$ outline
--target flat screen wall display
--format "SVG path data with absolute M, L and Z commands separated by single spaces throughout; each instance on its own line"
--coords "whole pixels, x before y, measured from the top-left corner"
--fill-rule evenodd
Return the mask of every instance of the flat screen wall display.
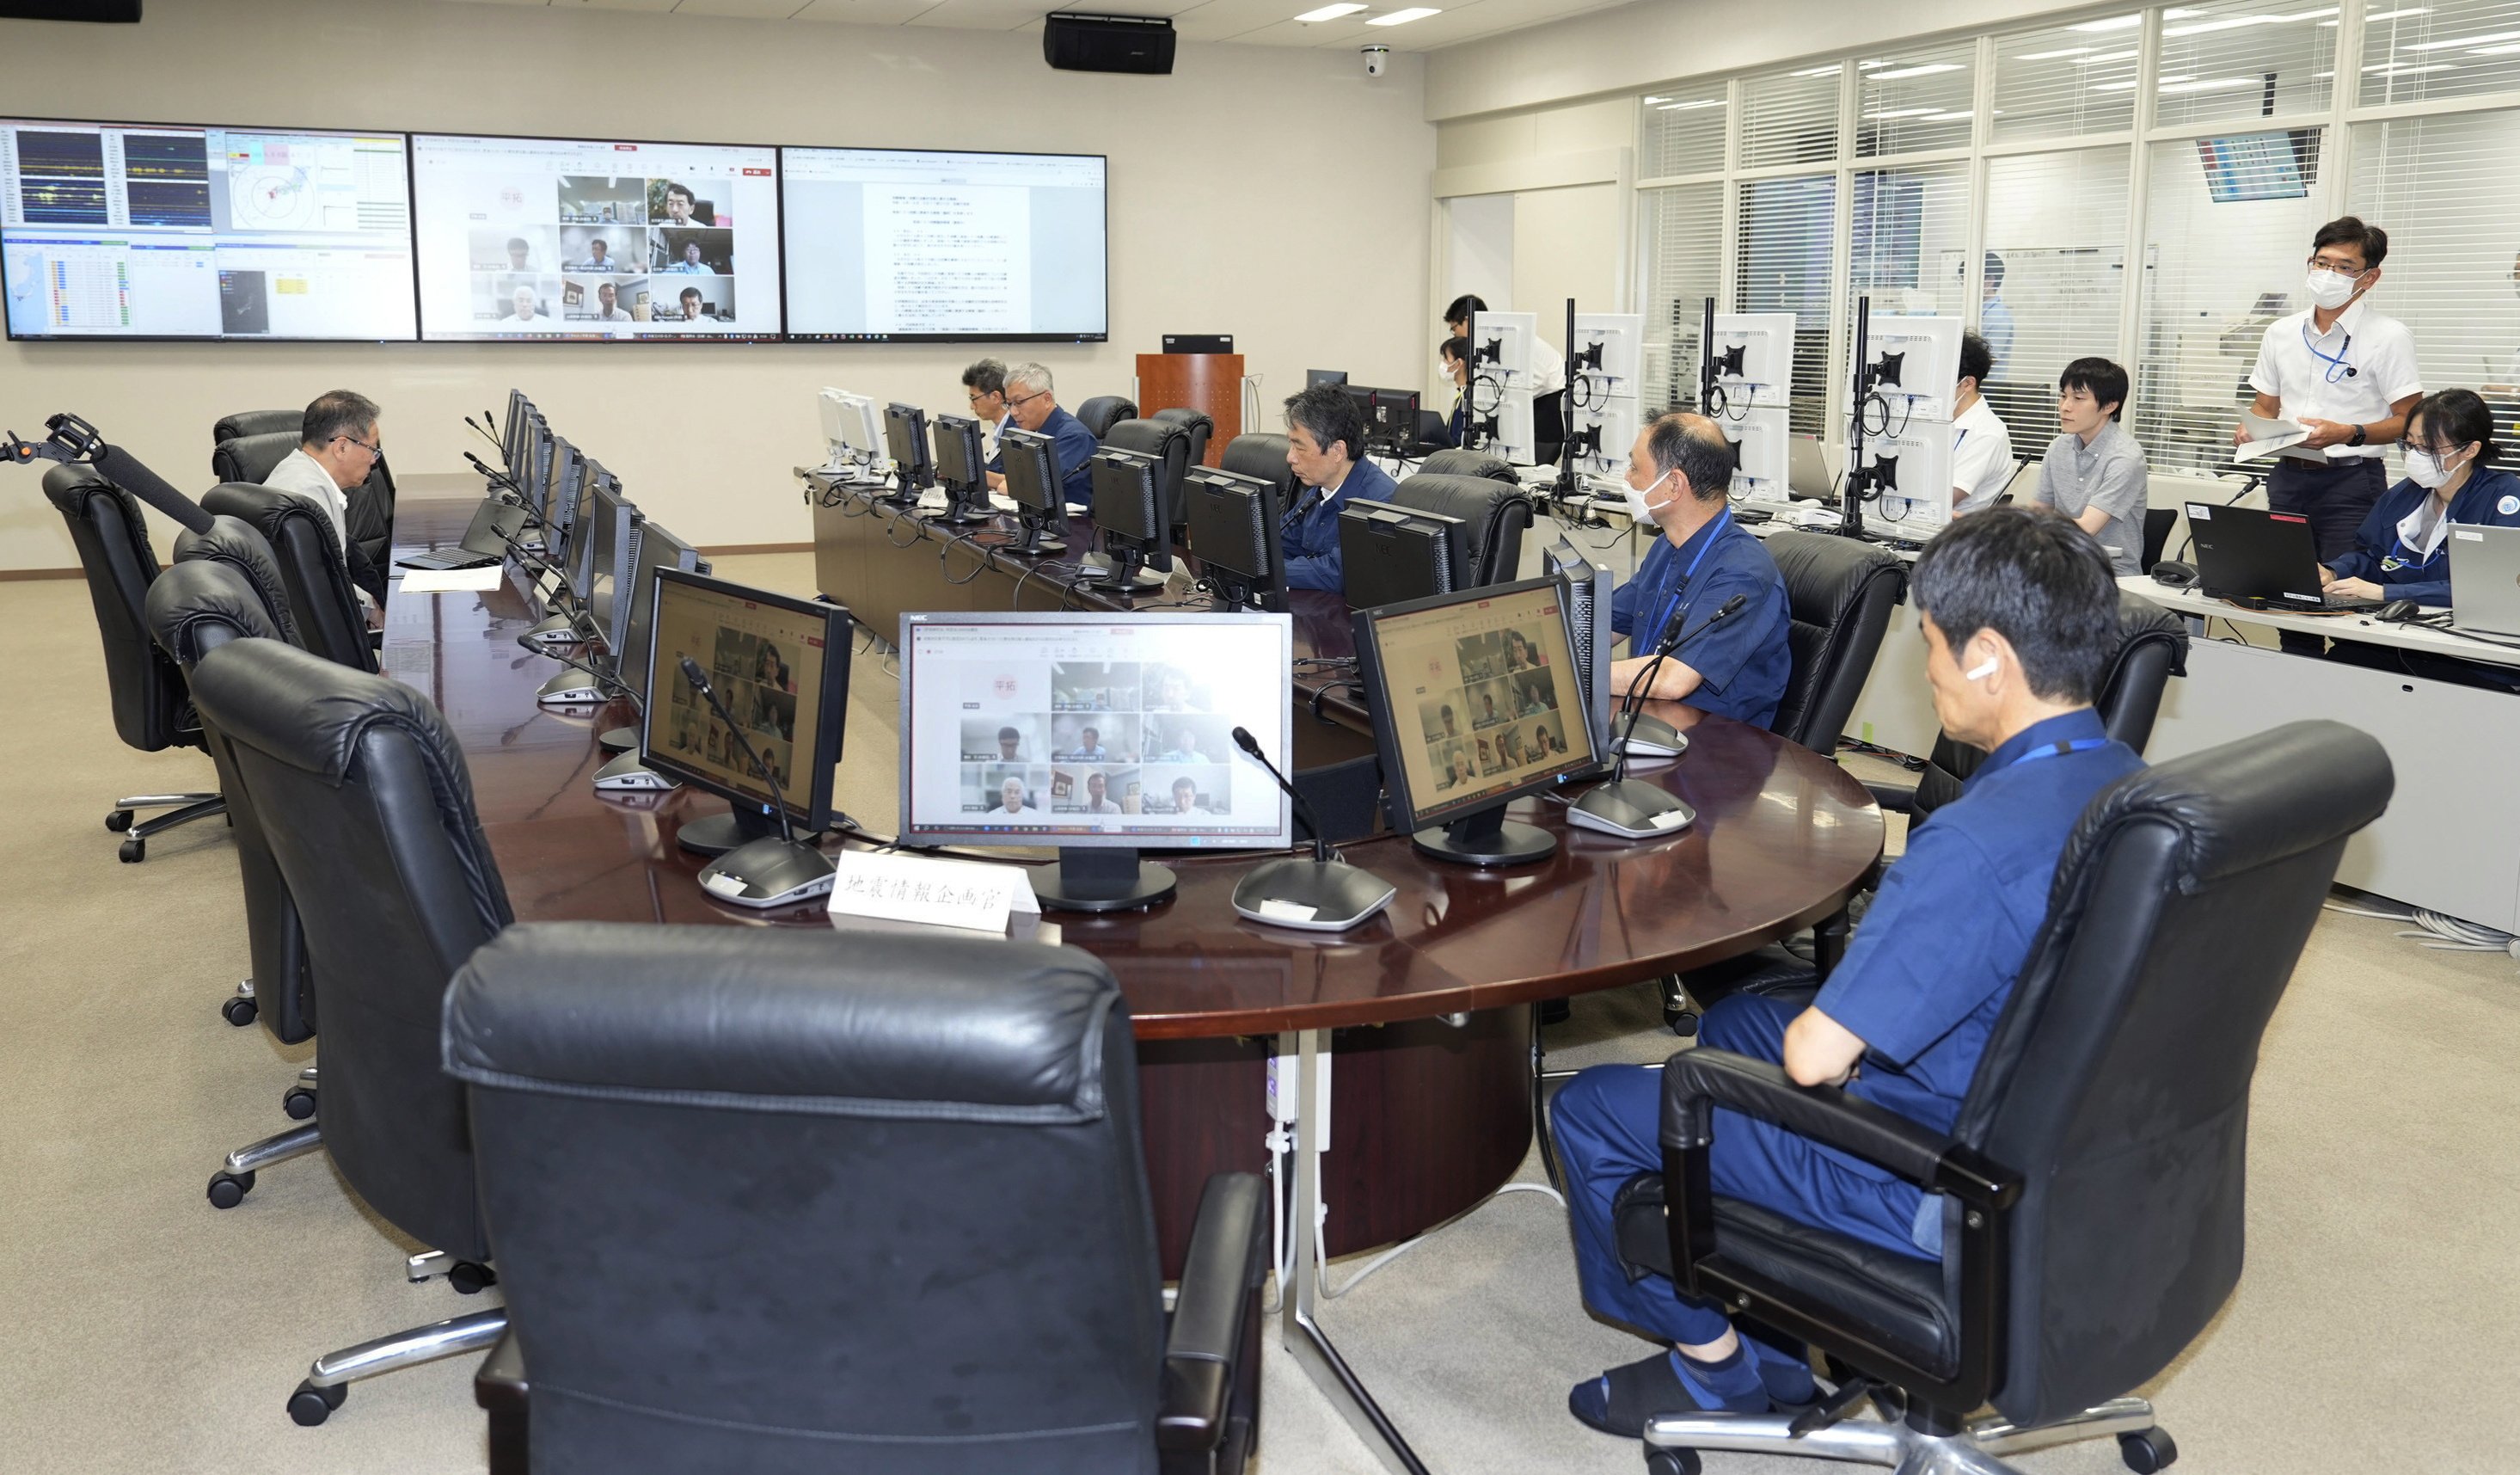
M 412 177 L 423 338 L 433 341 L 518 339 L 777 341 L 782 331 L 778 148 L 419 134 L 412 137 Z
M 10 339 L 128 339 L 408 341 L 416 336 L 405 136 L 399 133 L 0 119 L 0 285 Z
M 789 337 L 812 342 L 1030 341 L 1097 342 L 1106 339 L 1106 160 L 1102 157 L 789 147 L 782 150 Z

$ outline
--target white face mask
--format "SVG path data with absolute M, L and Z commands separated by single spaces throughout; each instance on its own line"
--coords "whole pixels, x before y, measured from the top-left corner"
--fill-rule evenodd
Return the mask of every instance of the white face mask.
M 2306 284 L 2308 295 L 2317 306 L 2329 309 L 2341 307 L 2353 298 L 2357 279 L 2344 273 L 2318 267 L 2309 273 Z
M 2406 470 L 2409 479 L 2425 488 L 2437 488 L 2445 484 L 2454 473 L 2454 467 L 2427 450 L 2411 449 L 2405 453 Z
M 1659 525 L 1654 506 L 1648 499 L 1648 493 L 1660 485 L 1671 475 L 1667 472 L 1663 478 L 1658 478 L 1643 490 L 1640 490 L 1631 485 L 1622 485 L 1627 510 L 1633 521 L 1641 525 Z

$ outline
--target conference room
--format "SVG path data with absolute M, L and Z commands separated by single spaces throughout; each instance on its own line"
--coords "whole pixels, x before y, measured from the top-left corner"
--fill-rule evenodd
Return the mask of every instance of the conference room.
M 0 1240 L 17 1335 L 0 1360 L 0 1445 L 31 1470 L 1768 1471 L 1818 1458 L 1925 1471 L 2497 1469 L 2498 1442 L 2452 1403 L 2520 1331 L 2503 1221 L 2520 1184 L 2492 1126 L 2520 1114 L 2520 784 L 2506 776 L 2520 668 L 2520 200 L 2494 183 L 2520 112 L 2505 2 L 1714 8 L 1693 0 L 1150 5 L 1126 15 L 773 0 L 80 0 L 0 8 L 0 616 L 7 629 L 0 890 L 22 1004 L 0 1060 L 18 1146 Z M 2344 1295 L 2387 1309 L 2392 1358 L 2338 1333 Z M 2388 1416 L 2305 1411 L 2341 1387 Z

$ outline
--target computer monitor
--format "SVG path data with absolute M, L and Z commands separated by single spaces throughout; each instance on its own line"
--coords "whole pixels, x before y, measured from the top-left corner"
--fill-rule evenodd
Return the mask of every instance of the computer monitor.
M 1203 577 L 1228 610 L 1283 610 L 1285 579 L 1283 553 L 1278 532 L 1284 519 L 1276 484 L 1213 468 L 1192 467 L 1185 477 L 1186 521 L 1190 550 L 1199 559 Z
M 886 500 L 898 504 L 915 503 L 921 491 L 935 484 L 933 462 L 929 450 L 924 410 L 918 406 L 892 401 L 885 407 L 884 434 L 886 447 L 892 458 L 898 482 L 895 491 Z
M 646 686 L 650 696 L 642 716 L 640 761 L 653 771 L 729 799 L 732 812 L 683 823 L 677 843 L 696 853 L 716 855 L 778 833 L 777 805 L 800 832 L 819 832 L 832 826 L 833 772 L 841 759 L 852 639 L 846 607 L 766 591 L 680 569 L 656 568 Z M 743 744 L 690 683 L 679 665 L 687 656 L 703 668 L 718 702 L 742 729 Z M 777 778 L 776 790 L 743 755 L 745 742 Z
M 1275 755 L 1287 753 L 1292 733 L 1290 616 L 1155 610 L 1119 620 L 1071 614 L 911 613 L 900 624 L 901 838 L 905 845 L 1058 847 L 1058 861 L 1033 870 L 1034 890 L 1046 908 L 1098 911 L 1148 905 L 1172 893 L 1172 872 L 1139 860 L 1141 848 L 1282 848 L 1291 843 L 1289 804 L 1270 774 L 1236 749 L 1233 730 L 1245 727 Z
M 706 574 L 711 571 L 696 546 L 653 520 L 642 520 L 635 529 L 636 555 L 631 576 L 625 637 L 617 652 L 615 675 L 643 710 L 650 694 L 651 654 L 657 568 Z M 619 753 L 640 748 L 639 728 L 632 726 L 604 731 L 599 740 L 608 751 Z
M 1419 404 L 1418 392 L 1390 389 L 1374 389 L 1368 392 L 1367 416 L 1367 437 L 1370 449 L 1379 449 L 1396 456 L 1403 455 L 1416 442 Z
M 1917 419 L 1898 427 L 1895 435 L 1868 436 L 1864 443 L 1864 461 L 1859 470 L 1865 484 L 1864 520 L 1867 530 L 1878 536 L 1922 543 L 1941 530 L 1953 518 L 1952 430 L 1946 422 Z
M 1575 659 L 1564 585 L 1552 576 L 1357 612 L 1355 641 L 1383 774 L 1390 828 L 1411 834 L 1417 850 L 1438 858 L 1479 866 L 1518 864 L 1547 857 L 1557 844 L 1550 833 L 1503 817 L 1506 804 L 1598 766 L 1581 669 Z
M 1307 371 L 1306 384 L 1307 389 L 1325 385 L 1345 386 L 1348 379 L 1347 371 L 1326 370 L 1315 369 Z
M 881 414 L 875 400 L 865 395 L 826 387 L 818 392 L 818 408 L 829 454 L 826 470 L 863 475 L 878 472 L 886 457 Z
M 593 523 L 588 581 L 583 596 L 587 630 L 606 647 L 608 661 L 616 664 L 626 639 L 631 583 L 637 561 L 642 515 L 623 492 L 619 480 L 590 458 L 584 461 Z
M 1610 567 L 1588 556 L 1570 538 L 1562 537 L 1541 553 L 1543 574 L 1562 583 L 1587 726 L 1597 758 L 1609 754 L 1612 748 L 1611 722 L 1614 705 L 1610 677 L 1612 654 L 1617 638 L 1610 622 L 1617 576 Z
M 532 408 L 531 403 L 520 390 L 512 389 L 508 397 L 505 417 L 502 423 L 501 448 L 503 468 L 514 478 L 521 470 L 524 447 L 524 434 Z
M 1790 398 L 1795 336 L 1795 314 L 1785 313 L 1716 313 L 1706 351 L 1722 398 L 1720 407 L 1724 417 L 1732 420 L 1754 408 L 1786 409 Z
M 1443 595 L 1470 581 L 1466 521 L 1446 515 L 1359 498 L 1341 510 L 1338 521 L 1345 596 L 1351 609 L 1363 609 Z
M 1022 538 L 1003 551 L 1029 558 L 1065 552 L 1069 524 L 1055 438 L 1011 427 L 1001 433 L 999 439 L 1006 492 L 1016 504 Z
M 1109 565 L 1085 578 L 1086 587 L 1125 593 L 1139 588 L 1141 568 L 1168 573 L 1171 569 L 1169 521 L 1161 490 L 1161 463 L 1151 455 L 1104 445 L 1090 460 L 1093 518 Z
M 956 526 L 983 525 L 995 520 L 988 498 L 987 470 L 981 422 L 967 416 L 939 415 L 933 422 L 936 477 L 948 495 L 948 507 L 935 521 Z

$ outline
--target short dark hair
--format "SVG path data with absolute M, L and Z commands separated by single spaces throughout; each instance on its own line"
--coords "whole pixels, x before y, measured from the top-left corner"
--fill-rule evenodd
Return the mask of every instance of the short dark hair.
M 2453 450 L 2473 441 L 2481 445 L 2476 465 L 2490 465 L 2498 460 L 2498 446 L 2495 438 L 2493 412 L 2477 393 L 2465 389 L 2450 389 L 2425 396 L 2408 412 L 2407 438 L 2418 446 L 2435 451 Z M 2425 433 L 2419 439 L 2412 430 L 2419 419 Z
M 687 287 L 681 291 L 678 300 L 685 301 L 701 299 L 702 295 L 697 287 Z
M 530 251 L 530 243 L 522 237 L 511 237 L 506 245 L 506 249 L 512 252 L 518 250 Z
M 1675 470 L 1682 474 L 1695 498 L 1709 502 L 1727 498 L 1738 454 L 1714 421 L 1695 413 L 1674 410 L 1657 415 L 1648 426 L 1646 449 L 1656 474 L 1666 475 Z
M 2130 377 L 2123 367 L 2105 357 L 2088 356 L 2070 362 L 2059 375 L 2058 386 L 2060 391 L 2079 389 L 2088 392 L 2098 404 L 2109 406 L 2112 420 L 2121 419 L 2130 390 Z
M 1362 414 L 1354 398 L 1343 386 L 1314 385 L 1283 401 L 1288 425 L 1303 427 L 1322 450 L 1327 451 L 1333 442 L 1344 442 L 1351 462 L 1365 459 L 1365 428 Z
M 668 182 L 663 193 L 668 198 L 678 193 L 696 207 L 697 203 L 696 193 L 689 187 L 678 182 Z
M 1992 371 L 1993 360 L 1991 350 L 1982 337 L 1974 332 L 1964 332 L 1961 338 L 1958 358 L 1958 378 L 1975 381 L 1982 391 Z
M 961 382 L 968 389 L 986 394 L 1004 395 L 1006 385 L 1006 364 L 994 358 L 984 358 L 969 365 L 962 374 Z
M 2380 266 L 2388 253 L 2388 237 L 2386 231 L 2352 214 L 2326 222 L 2314 234 L 2313 253 L 2330 246 L 2345 245 L 2355 247 L 2362 256 L 2366 270 Z
M 1020 740 L 1021 735 L 1018 729 L 1011 725 L 1001 726 L 997 734 L 998 740 L 1003 741 L 1010 738 Z
M 1986 251 L 1983 257 L 1983 273 L 1985 283 L 1989 286 L 2000 287 L 2004 279 L 2006 270 L 2005 264 L 2001 255 L 1992 251 Z
M 1483 299 L 1473 294 L 1464 294 L 1456 298 L 1444 311 L 1444 320 L 1447 324 L 1463 321 L 1478 313 L 1485 313 L 1489 309 Z
M 306 406 L 301 426 L 301 445 L 325 446 L 338 436 L 347 435 L 353 438 L 363 438 L 366 432 L 375 426 L 381 414 L 380 407 L 373 401 L 348 390 L 336 390 L 320 395 Z
M 1468 363 L 1472 361 L 1472 347 L 1470 340 L 1464 336 L 1456 335 L 1448 338 L 1439 345 L 1439 352 L 1460 362 Z
M 2110 558 L 2093 536 L 2071 519 L 2044 506 L 2000 506 L 1956 520 L 1927 543 L 1912 573 L 1911 595 L 1920 615 L 1931 619 L 1955 652 L 1983 629 L 1992 629 L 2010 643 L 2020 661 L 2031 691 L 2045 701 L 2092 703 L 2121 643 L 2118 588 Z

